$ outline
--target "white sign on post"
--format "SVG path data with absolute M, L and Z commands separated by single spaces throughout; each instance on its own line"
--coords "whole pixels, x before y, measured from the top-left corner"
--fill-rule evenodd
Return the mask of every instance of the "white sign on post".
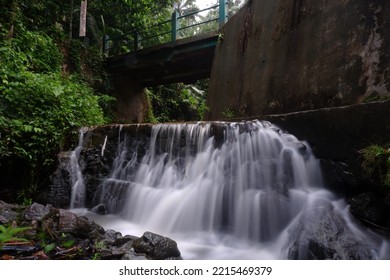
M 85 37 L 86 35 L 86 26 L 87 8 L 87 0 L 85 0 L 81 2 L 80 13 L 80 24 L 79 37 Z

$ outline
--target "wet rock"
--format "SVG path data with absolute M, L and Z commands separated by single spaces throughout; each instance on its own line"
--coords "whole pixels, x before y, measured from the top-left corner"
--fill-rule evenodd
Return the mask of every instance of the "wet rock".
M 317 206 L 305 212 L 296 226 L 290 229 L 290 233 L 292 244 L 288 251 L 288 259 L 370 259 L 374 257 L 371 251 L 363 242 L 358 240 L 352 231 L 345 225 L 345 221 L 330 202 L 323 201 L 317 201 Z
M 104 235 L 104 238 L 97 242 L 97 251 L 100 255 L 102 259 L 124 259 L 128 260 L 133 259 L 146 259 L 146 257 L 141 254 L 135 253 L 133 247 L 132 249 L 133 242 L 137 237 L 127 235 L 122 237 L 122 234 L 113 230 L 107 230 Z
M 51 227 L 57 234 L 62 233 L 70 233 L 74 235 L 82 238 L 101 239 L 104 234 L 104 229 L 100 226 L 95 223 L 84 217 L 80 217 L 73 213 L 62 209 L 53 209 L 51 216 L 46 222 L 50 224 L 46 227 Z
M 89 211 L 91 211 L 95 213 L 100 215 L 104 215 L 107 214 L 107 210 L 105 205 L 104 204 L 100 204 L 94 207 Z
M 105 231 L 104 238 L 102 241 L 108 244 L 113 244 L 118 238 L 122 238 L 122 234 L 119 232 L 117 232 L 115 231 L 110 229 Z
M 145 256 L 147 255 L 142 254 L 138 254 L 134 252 L 134 249 L 131 249 L 131 250 L 127 252 L 127 253 L 122 256 L 121 260 L 147 260 L 149 259 Z
M 51 177 L 51 182 L 52 182 L 48 196 L 49 200 L 46 202 L 50 202 L 54 207 L 60 207 L 64 208 L 70 206 L 71 187 L 72 189 L 71 178 L 70 162 L 71 152 L 63 152 L 58 155 L 58 162 L 57 169 Z
M 297 145 L 296 143 L 298 151 L 302 154 L 302 155 L 306 153 L 307 152 L 307 148 L 306 144 L 302 142 L 298 142 Z
M 325 182 L 325 186 L 334 192 L 341 195 L 349 197 L 350 196 L 358 191 L 359 180 L 353 173 L 350 168 L 346 163 L 342 162 L 325 159 L 321 159 L 320 162 L 324 180 Z
M 119 247 L 124 245 L 125 244 L 130 244 L 134 243 L 132 242 L 138 238 L 134 236 L 127 235 L 123 237 L 120 237 L 116 238 L 112 244 L 114 246 L 119 246 Z
M 388 214 L 390 211 L 390 205 L 387 205 L 383 197 L 377 194 L 368 192 L 360 194 L 350 199 L 350 203 L 351 207 L 350 210 L 353 215 L 364 222 L 370 224 L 375 227 L 387 229 L 390 233 L 390 218 Z
M 151 232 L 144 232 L 143 236 L 134 241 L 133 246 L 135 253 L 143 253 L 152 259 L 158 260 L 171 259 L 181 259 L 181 254 L 177 246 L 177 243 L 171 239 Z

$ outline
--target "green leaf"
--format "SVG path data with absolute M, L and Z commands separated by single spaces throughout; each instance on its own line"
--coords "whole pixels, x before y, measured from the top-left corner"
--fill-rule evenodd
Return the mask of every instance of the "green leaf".
M 73 246 L 76 242 L 75 240 L 71 239 L 66 241 L 65 240 L 62 244 L 65 248 L 69 248 Z
M 63 92 L 63 87 L 57 86 L 59 87 L 54 88 L 53 91 L 55 97 L 56 97 L 60 96 Z
M 29 125 L 24 125 L 23 128 L 24 131 L 27 132 L 31 132 L 33 130 L 33 126 Z
M 50 252 L 55 249 L 56 245 L 55 243 L 51 243 L 47 245 L 44 247 L 44 251 L 47 253 Z

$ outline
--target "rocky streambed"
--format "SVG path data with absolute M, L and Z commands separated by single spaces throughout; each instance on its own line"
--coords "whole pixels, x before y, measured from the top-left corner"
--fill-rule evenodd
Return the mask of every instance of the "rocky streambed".
M 181 254 L 175 241 L 163 236 L 150 232 L 146 232 L 140 237 L 124 235 L 113 230 L 105 230 L 99 225 L 85 217 L 79 216 L 69 211 L 35 203 L 29 206 L 21 206 L 0 201 L 0 255 L 0 259 L 43 260 L 72 259 L 111 259 L 131 260 L 166 259 L 181 259 Z

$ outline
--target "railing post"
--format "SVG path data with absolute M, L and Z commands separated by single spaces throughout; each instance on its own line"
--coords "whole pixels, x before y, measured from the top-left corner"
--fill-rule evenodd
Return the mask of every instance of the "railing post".
M 172 14 L 172 22 L 171 20 L 172 29 L 171 38 L 172 42 L 175 42 L 177 40 L 178 34 L 178 29 L 180 28 L 178 19 L 179 15 L 178 11 L 175 10 Z
M 219 25 L 220 27 L 226 23 L 227 21 L 227 17 L 228 13 L 227 12 L 227 8 L 228 0 L 219 0 Z
M 108 35 L 104 35 L 103 38 L 103 55 L 104 53 L 107 57 L 109 54 L 109 50 L 110 46 L 109 45 L 109 41 L 110 39 Z

